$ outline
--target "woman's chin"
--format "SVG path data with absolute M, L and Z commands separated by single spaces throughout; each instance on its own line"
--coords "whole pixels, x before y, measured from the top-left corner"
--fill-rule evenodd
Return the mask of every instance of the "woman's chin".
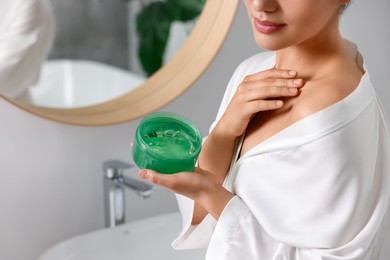
M 271 51 L 275 51 L 286 48 L 287 46 L 286 42 L 284 41 L 280 41 L 276 39 L 273 37 L 267 37 L 256 35 L 255 37 L 255 41 L 257 45 L 261 48 L 265 50 Z

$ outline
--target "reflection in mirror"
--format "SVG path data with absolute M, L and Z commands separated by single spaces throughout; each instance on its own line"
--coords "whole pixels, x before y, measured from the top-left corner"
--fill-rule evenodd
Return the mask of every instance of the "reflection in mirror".
M 18 100 L 4 91 L 0 91 L 1 98 L 35 115 L 58 122 L 75 125 L 92 126 L 110 125 L 130 121 L 157 110 L 171 102 L 189 88 L 201 75 L 210 64 L 221 47 L 229 31 L 236 12 L 239 0 L 206 0 L 199 16 L 187 25 L 191 28 L 190 36 L 186 27 L 175 18 L 170 27 L 170 36 L 166 44 L 164 59 L 169 61 L 144 81 L 142 86 L 108 101 L 92 105 L 61 107 L 38 106 L 30 103 Z M 42 63 L 42 57 L 47 58 L 51 45 L 46 43 L 47 48 L 37 48 L 38 38 L 43 39 L 50 43 L 50 35 L 42 37 L 41 33 L 52 30 L 43 30 L 42 24 L 50 25 L 50 15 L 48 15 L 48 6 L 54 0 L 0 0 L 2 13 L 0 20 L 6 18 L 7 28 L 0 27 L 0 50 L 8 50 L 0 53 L 0 88 L 4 90 L 3 86 L 11 90 L 20 89 L 31 86 L 38 77 Z M 84 60 L 87 58 L 71 59 L 72 63 L 68 63 L 66 58 L 60 59 L 50 52 L 49 60 L 43 66 L 53 62 L 51 69 L 56 70 L 56 66 L 60 67 L 61 75 L 69 81 L 61 81 L 53 76 L 54 86 L 61 90 L 61 83 L 73 82 L 69 76 L 70 67 L 77 66 L 81 72 L 77 76 L 83 80 L 97 78 L 99 73 L 99 83 L 109 78 L 101 74 L 95 64 L 106 65 L 129 73 L 129 70 L 97 60 Z M 130 0 L 126 4 L 126 9 L 128 20 L 145 7 L 158 0 Z M 62 6 L 70 1 L 74 1 L 73 8 L 80 8 L 84 2 L 91 3 L 121 3 L 126 0 L 57 0 Z M 82 18 L 76 27 L 92 26 L 85 17 L 95 9 L 83 9 Z M 128 37 L 129 56 L 138 54 L 133 42 L 135 37 Z M 199 3 L 205 0 L 159 0 L 164 2 Z M 83 70 L 85 66 L 96 68 L 94 75 L 87 77 Z M 106 34 L 103 40 L 95 39 L 91 48 L 99 43 L 116 39 Z M 96 96 L 97 90 L 91 83 L 87 85 L 92 87 L 94 91 L 85 91 L 89 97 Z M 75 97 L 74 89 L 59 97 Z M 145 75 L 141 66 L 139 71 L 130 71 L 136 75 Z M 136 28 L 131 29 L 131 23 L 127 23 L 127 33 Z M 172 54 L 168 49 L 178 49 L 177 53 Z M 71 17 L 72 21 L 72 12 L 68 11 L 64 15 Z M 122 74 L 117 71 L 111 71 L 113 75 Z M 89 36 L 83 37 L 81 41 L 86 41 Z M 25 83 L 21 88 L 16 83 Z M 100 95 L 107 97 L 107 92 Z M 175 36 L 184 34 L 182 38 Z M 88 50 L 83 49 L 82 55 Z M 61 66 L 68 68 L 61 70 Z M 110 84 L 114 80 L 107 80 Z M 122 57 L 128 55 L 121 53 Z M 6 60 L 2 58 L 9 56 Z M 30 96 L 24 99 L 29 100 Z
M 33 67 L 36 72 L 34 83 L 26 84 L 22 91 L 10 94 L 2 90 L 2 94 L 13 99 L 39 106 L 57 108 L 73 108 L 89 106 L 105 102 L 129 93 L 141 85 L 154 73 L 170 60 L 182 46 L 194 27 L 204 4 L 204 0 L 167 0 L 163 1 L 147 0 L 47 0 L 35 0 L 36 8 L 30 7 L 28 15 L 34 18 L 41 17 L 46 23 L 34 25 L 39 29 L 47 34 L 36 35 L 38 40 L 45 36 L 45 48 L 41 47 L 41 56 L 47 52 L 47 61 L 37 60 Z M 42 14 L 48 17 L 53 16 L 55 19 L 43 19 Z M 39 68 L 42 63 L 42 68 L 39 75 Z
M 26 90 L 30 84 L 32 84 L 38 80 L 40 68 L 53 42 L 53 19 L 49 5 L 45 0 L 26 1 L 22 0 L 14 0 L 12 1 L 0 1 L 0 61 L 0 94 L 12 98 L 16 97 Z

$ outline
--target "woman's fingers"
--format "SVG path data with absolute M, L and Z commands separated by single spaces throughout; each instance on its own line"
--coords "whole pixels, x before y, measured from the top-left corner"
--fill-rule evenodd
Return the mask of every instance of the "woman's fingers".
M 175 192 L 176 193 L 181 194 L 190 198 L 195 199 L 199 198 L 205 192 L 209 191 L 219 184 L 213 175 L 207 172 L 207 175 L 204 171 L 190 172 L 182 172 L 174 174 L 162 174 L 148 169 L 144 169 L 139 172 L 139 177 L 152 183 L 157 185 L 162 186 Z
M 256 81 L 263 79 L 270 78 L 281 78 L 288 79 L 295 78 L 298 74 L 296 71 L 292 70 L 285 70 L 273 68 L 265 71 L 261 71 L 250 75 L 247 75 L 244 79 L 245 82 Z
M 240 85 L 240 89 L 241 88 L 247 91 L 251 91 L 262 87 L 286 87 L 299 88 L 303 86 L 303 80 L 298 78 L 294 79 L 290 79 L 272 78 L 266 78 L 268 79 L 264 79 L 256 81 L 251 81 L 247 82 L 243 81 Z
M 259 100 L 265 100 L 271 98 L 285 97 L 289 97 L 294 96 L 298 94 L 298 88 L 286 87 L 269 87 L 265 89 L 258 89 L 245 93 L 243 97 L 242 98 L 247 102 L 249 102 Z
M 147 180 L 152 183 L 165 187 L 170 184 L 172 177 L 171 179 L 171 175 L 166 175 L 158 173 L 152 170 L 146 169 L 141 169 L 139 173 L 139 177 L 140 177 L 143 179 Z
M 282 107 L 284 103 L 281 99 L 298 95 L 300 89 L 304 84 L 303 79 L 297 78 L 298 74 L 296 71 L 275 69 L 271 69 L 259 72 L 245 77 L 238 87 L 223 116 L 217 125 L 231 136 L 238 136 L 242 135 L 254 114 L 262 111 L 275 110 Z
M 139 176 L 143 179 L 148 181 L 152 183 L 172 190 L 179 193 L 182 193 L 182 189 L 191 185 L 195 184 L 193 180 L 193 176 L 190 175 L 194 173 L 187 172 L 183 172 L 174 174 L 162 174 L 152 170 L 148 169 L 143 169 L 139 172 Z
M 216 182 L 214 175 L 213 175 L 207 171 L 201 169 L 195 166 L 194 172 L 181 172 L 174 174 L 162 174 L 150 169 L 143 169 L 139 171 L 138 175 L 143 179 L 158 185 L 174 190 L 180 190 L 182 187 L 197 186 L 197 187 L 202 186 L 202 181 L 208 179 L 212 182 Z
M 167 175 L 158 173 L 152 170 L 142 170 L 138 173 L 140 177 L 153 183 L 167 188 L 177 193 L 192 199 L 205 210 L 204 215 L 207 211 L 216 219 L 218 219 L 227 204 L 234 195 L 223 187 L 220 183 L 218 183 L 214 175 L 199 168 L 195 168 L 194 172 L 183 172 Z
M 252 112 L 253 110 L 253 114 L 260 111 L 264 111 L 275 110 L 282 107 L 284 103 L 282 100 L 258 100 L 250 103 L 251 109 Z

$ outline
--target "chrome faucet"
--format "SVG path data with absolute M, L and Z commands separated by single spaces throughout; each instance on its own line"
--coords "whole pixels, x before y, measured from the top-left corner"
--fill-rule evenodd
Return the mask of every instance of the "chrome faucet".
M 103 162 L 103 170 L 104 174 L 103 181 L 104 203 L 105 213 L 105 227 L 112 227 L 125 223 L 125 190 L 130 189 L 142 198 L 149 198 L 154 191 L 155 187 L 143 181 L 130 177 L 124 176 L 123 171 L 135 166 L 119 160 L 112 160 Z

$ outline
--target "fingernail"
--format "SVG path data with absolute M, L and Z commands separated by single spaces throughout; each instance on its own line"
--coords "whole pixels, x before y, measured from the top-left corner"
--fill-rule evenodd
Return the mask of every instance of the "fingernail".
M 282 106 L 283 102 L 281 101 L 276 101 L 275 104 L 276 107 Z
M 148 174 L 147 170 L 143 169 L 144 170 L 140 170 L 138 174 L 140 177 L 144 179 L 147 178 Z
M 298 73 L 297 72 L 292 70 L 291 69 L 288 73 L 289 75 L 294 76 Z
M 296 85 L 298 85 L 302 83 L 302 79 L 296 79 L 292 81 L 294 82 L 293 83 Z
M 290 88 L 287 90 L 291 93 L 296 93 L 297 89 L 295 88 Z

